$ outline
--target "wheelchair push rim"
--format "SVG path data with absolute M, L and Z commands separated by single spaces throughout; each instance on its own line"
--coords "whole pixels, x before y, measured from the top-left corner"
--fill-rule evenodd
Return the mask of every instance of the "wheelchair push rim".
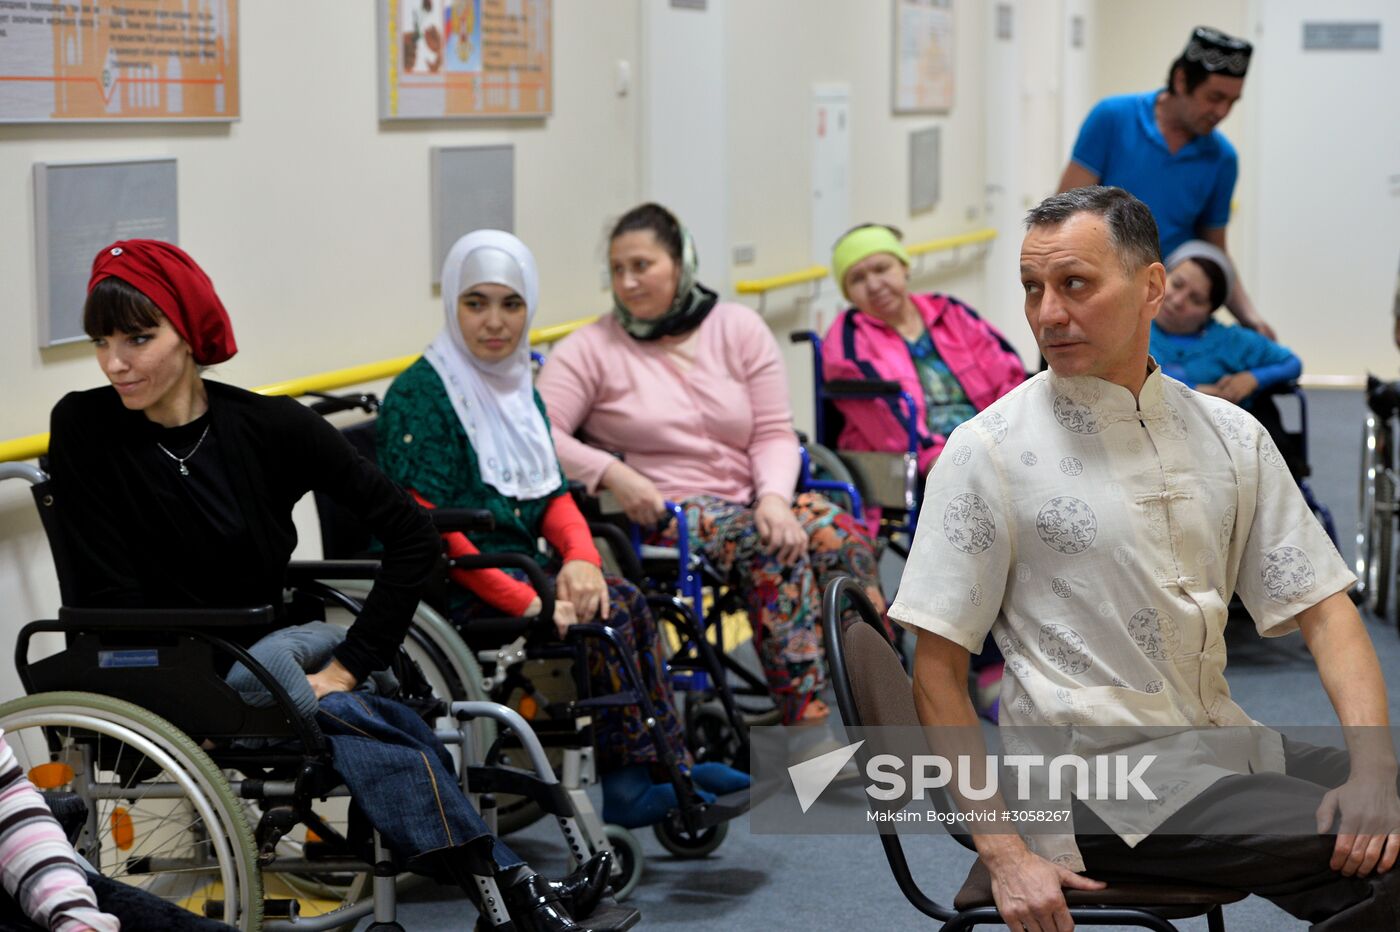
M 0 706 L 0 727 L 25 774 L 44 764 L 59 762 L 66 768 L 67 781 L 40 788 L 71 790 L 88 805 L 88 817 L 76 847 L 103 876 L 139 887 L 202 916 L 208 907 L 214 917 L 245 931 L 261 928 L 263 898 L 254 840 L 241 806 L 222 771 L 188 736 L 160 717 L 134 704 L 102 695 L 75 692 L 37 693 Z

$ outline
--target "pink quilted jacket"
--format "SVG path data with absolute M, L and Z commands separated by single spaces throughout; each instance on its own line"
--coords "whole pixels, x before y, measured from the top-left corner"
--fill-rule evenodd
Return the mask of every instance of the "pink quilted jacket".
M 997 330 L 956 298 L 934 293 L 910 295 L 925 323 L 938 353 L 953 372 L 974 407 L 980 411 L 1025 379 L 1023 362 Z M 946 437 L 928 432 L 922 385 L 905 342 L 892 327 L 851 307 L 838 315 L 824 338 L 822 354 L 824 379 L 882 379 L 898 382 L 915 401 L 914 418 L 919 438 L 919 468 L 925 475 L 944 446 Z M 900 399 L 873 398 L 836 401 L 845 421 L 837 445 L 844 449 L 900 452 L 907 449 L 906 411 Z

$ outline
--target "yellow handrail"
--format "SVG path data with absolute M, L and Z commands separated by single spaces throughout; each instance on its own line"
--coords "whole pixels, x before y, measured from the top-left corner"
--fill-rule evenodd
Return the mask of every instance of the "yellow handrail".
M 413 354 L 265 385 L 254 389 L 259 394 L 297 396 L 312 392 L 322 392 L 394 377 L 400 373 L 419 358 L 419 354 Z M 49 433 L 41 433 L 0 442 L 0 462 L 19 461 L 34 459 L 45 454 L 48 447 Z M 556 325 L 531 330 L 529 336 L 530 346 L 553 343 L 597 319 L 596 315 Z
M 743 280 L 735 283 L 736 292 L 742 294 L 762 294 L 768 291 L 825 278 L 829 273 L 827 266 L 816 265 L 791 273 L 761 279 Z
M 996 230 L 991 227 L 967 233 L 923 242 L 907 246 L 906 251 L 912 256 L 954 249 L 968 245 L 973 245 L 991 241 L 998 235 Z
M 769 291 L 823 279 L 830 274 L 829 268 L 821 265 L 815 265 L 794 272 L 765 278 L 741 280 L 735 283 L 736 293 L 765 295 Z M 996 238 L 998 232 L 992 228 L 985 228 L 977 231 L 906 245 L 906 251 L 912 256 L 956 249 L 963 246 L 980 244 Z

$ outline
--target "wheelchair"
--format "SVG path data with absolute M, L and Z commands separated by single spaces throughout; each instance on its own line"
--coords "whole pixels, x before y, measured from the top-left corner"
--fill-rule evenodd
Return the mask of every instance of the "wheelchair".
M 449 560 L 449 567 L 465 569 L 512 568 L 522 571 L 542 600 L 541 614 L 534 618 L 477 618 L 463 631 L 446 618 L 447 581 L 418 608 L 407 640 L 433 688 L 453 700 L 493 701 L 518 710 L 531 725 L 563 781 L 564 791 L 595 839 L 614 852 L 617 868 L 612 889 L 620 900 L 631 894 L 641 876 L 645 859 L 640 841 L 626 827 L 602 822 L 584 788 L 596 780 L 591 715 L 608 707 L 637 707 L 642 720 L 659 729 L 634 658 L 616 631 L 603 624 L 572 625 L 565 643 L 552 637 L 553 586 L 536 561 L 522 554 L 481 554 Z M 657 730 L 656 743 L 681 805 L 652 828 L 657 839 L 671 854 L 684 859 L 703 858 L 717 849 L 727 836 L 728 822 L 748 809 L 748 791 L 725 795 L 713 803 L 704 802 L 667 752 Z M 365 556 L 373 545 L 367 533 L 349 513 L 329 499 L 316 499 L 325 556 L 335 560 Z M 620 658 L 630 681 L 615 695 L 590 696 L 586 664 L 580 662 L 584 639 L 609 641 Z M 502 791 L 485 800 L 502 835 L 520 830 L 548 814 L 536 799 Z M 512 733 L 497 734 L 488 722 L 480 723 L 477 738 L 488 764 L 513 765 L 524 751 Z M 373 416 L 380 405 L 376 395 L 339 396 L 321 396 L 310 406 L 325 416 L 347 410 Z M 372 416 L 342 427 L 343 434 L 361 455 L 374 462 L 377 458 L 375 427 Z M 488 513 L 434 508 L 429 512 L 442 530 L 473 531 L 472 522 L 490 518 Z M 604 524 L 591 527 L 611 553 L 627 550 L 627 540 L 616 528 Z M 629 563 L 622 575 L 638 582 L 637 570 Z
M 15 664 L 28 696 L 0 706 L 0 727 L 29 778 L 44 792 L 75 795 L 86 810 L 74 835 L 75 848 L 102 874 L 146 889 L 189 910 L 246 930 L 340 930 L 372 915 L 371 929 L 395 930 L 398 866 L 381 839 L 353 810 L 345 826 L 327 807 L 354 802 L 332 767 L 327 741 L 312 722 L 302 720 L 281 684 L 241 646 L 250 635 L 278 628 L 271 606 L 245 609 L 60 609 L 57 619 L 31 622 L 20 631 Z M 507 792 L 527 797 L 556 818 L 572 864 L 581 863 L 607 844 L 578 814 L 530 726 L 512 709 L 482 700 L 444 703 L 423 692 L 398 697 L 452 723 L 436 733 L 464 762 L 480 759 L 473 722 L 484 717 L 514 737 L 531 769 L 459 765 L 460 788 L 474 797 L 489 825 L 489 794 Z M 289 565 L 287 586 L 300 597 L 358 611 L 358 603 L 322 580 L 373 578 L 378 563 L 324 561 Z M 42 470 L 23 464 L 2 464 L 0 477 L 28 480 L 50 542 L 61 586 L 71 575 L 54 511 L 62 505 Z M 241 662 L 275 700 L 271 707 L 250 706 L 222 677 L 232 662 Z M 500 892 L 491 876 L 475 878 L 483 928 L 509 927 Z M 638 921 L 635 911 L 606 904 L 588 920 L 599 927 L 626 928 Z M 31 660 L 36 638 L 60 634 L 62 649 Z M 412 661 L 400 658 L 400 681 L 412 684 Z
M 1310 509 L 1321 524 L 1335 546 L 1339 540 L 1334 519 L 1330 509 L 1318 500 L 1307 479 L 1312 475 L 1308 452 L 1308 407 L 1305 393 L 1296 382 L 1289 382 L 1265 391 L 1257 393 L 1249 410 L 1268 432 L 1281 454 Z M 1287 414 L 1290 407 L 1297 413 L 1291 417 Z M 1290 422 L 1296 422 L 1296 427 L 1290 426 Z
M 676 537 L 673 545 L 646 542 L 641 528 L 626 518 L 612 494 L 604 490 L 582 503 L 585 513 L 598 520 L 597 527 L 614 530 L 605 541 L 622 573 L 642 587 L 658 623 L 666 622 L 675 633 L 675 647 L 669 664 L 672 687 L 683 700 L 683 720 L 689 746 L 696 762 L 717 761 L 744 771 L 750 769 L 748 727 L 779 724 L 782 715 L 763 676 L 732 656 L 740 638 L 730 638 L 731 630 L 725 619 L 746 614 L 746 607 L 726 576 L 704 556 L 691 550 L 688 520 L 682 505 L 668 500 L 662 503 Z M 864 521 L 863 499 L 854 484 L 839 477 L 819 477 L 814 467 L 819 455 L 804 441 L 797 487 L 799 492 L 822 492 L 840 500 L 857 521 Z
M 1367 411 L 1363 425 L 1355 558 L 1354 567 L 1358 580 L 1352 591 L 1353 598 L 1361 605 L 1393 625 L 1397 624 L 1396 578 L 1400 568 L 1396 556 L 1397 487 L 1400 482 L 1397 442 L 1400 413 L 1400 382 L 1385 382 L 1369 374 L 1366 389 Z
M 814 443 L 811 447 L 814 466 L 833 479 L 853 484 L 868 509 L 878 509 L 877 542 L 907 560 L 921 504 L 922 484 L 918 466 L 920 439 L 915 421 L 915 401 L 897 382 L 886 380 L 826 380 L 822 362 L 822 339 L 815 331 L 796 331 L 789 335 L 790 343 L 807 343 L 811 347 L 814 394 Z M 836 445 L 846 419 L 834 402 L 852 399 L 879 399 L 889 406 L 906 431 L 907 447 L 901 452 L 838 450 Z

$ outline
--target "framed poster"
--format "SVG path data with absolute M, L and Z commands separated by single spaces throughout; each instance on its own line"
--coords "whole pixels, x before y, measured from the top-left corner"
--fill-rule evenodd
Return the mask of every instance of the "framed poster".
M 117 6 L 95 0 L 44 0 L 44 2 L 0 2 L 0 122 L 230 121 L 239 118 L 238 0 L 125 0 Z
M 893 0 L 893 112 L 898 113 L 946 112 L 952 109 L 954 91 L 953 26 L 951 0 Z
M 552 112 L 552 0 L 377 0 L 381 120 L 410 119 L 544 117 Z

